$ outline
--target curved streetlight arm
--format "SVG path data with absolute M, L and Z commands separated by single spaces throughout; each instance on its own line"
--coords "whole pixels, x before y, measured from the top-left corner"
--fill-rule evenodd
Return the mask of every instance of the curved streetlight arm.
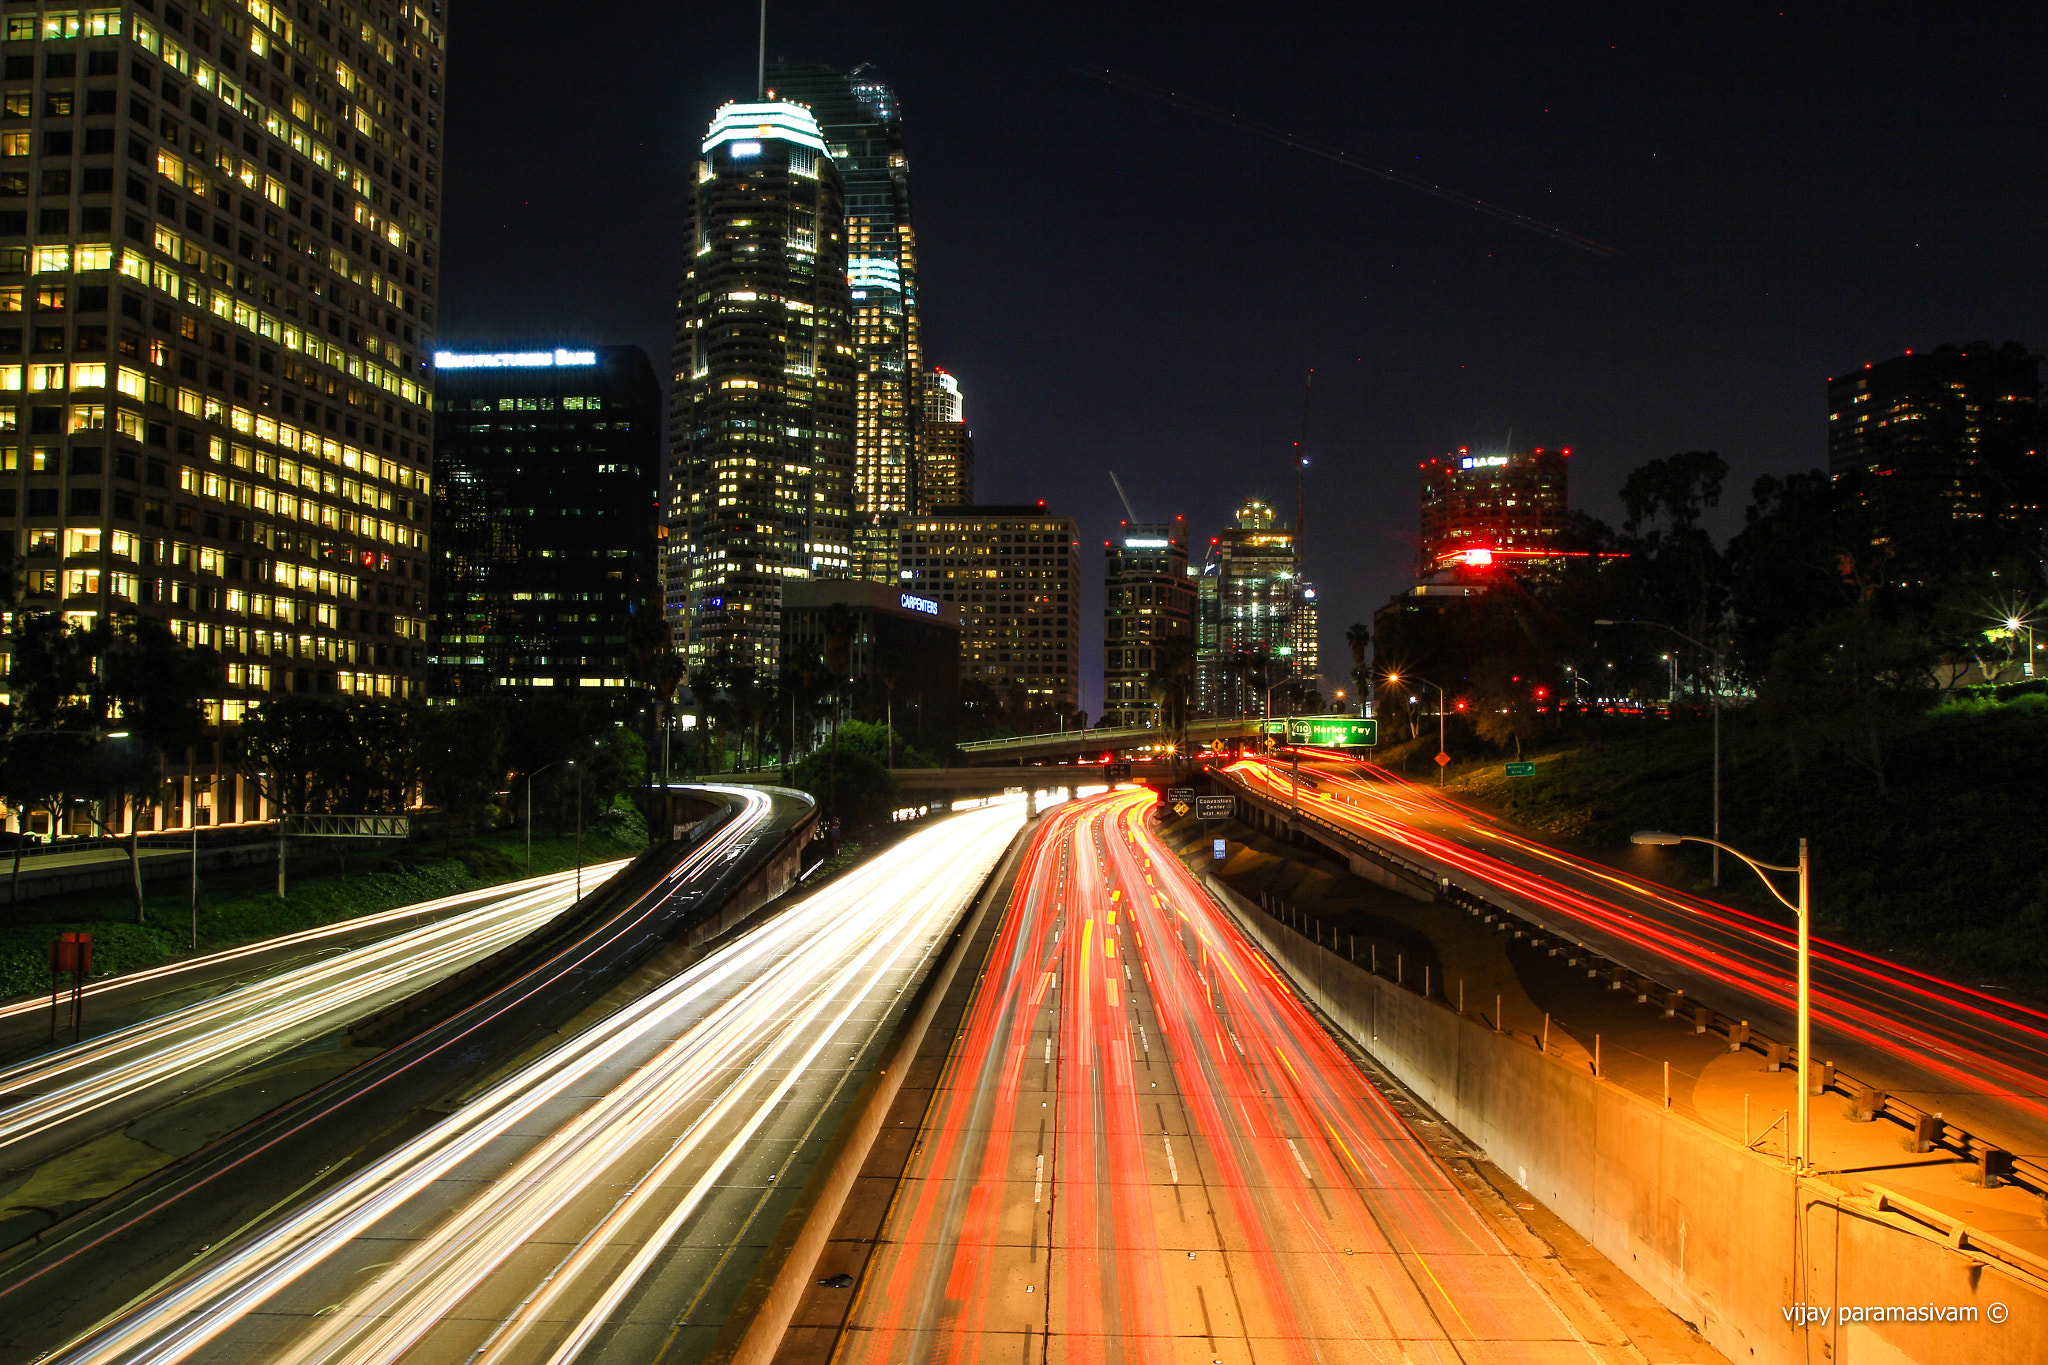
M 1798 905 L 1784 896 L 1765 873 L 1770 872 L 1791 873 L 1798 874 L 1802 869 L 1797 865 L 1782 865 L 1764 864 L 1719 841 L 1698 836 L 1668 836 L 1671 842 L 1693 842 L 1709 845 L 1727 853 L 1751 867 L 1772 894 L 1790 910 L 1803 917 L 1803 913 Z M 1654 840 L 1639 840 L 1645 843 L 1653 842 L 1662 843 L 1664 839 Z

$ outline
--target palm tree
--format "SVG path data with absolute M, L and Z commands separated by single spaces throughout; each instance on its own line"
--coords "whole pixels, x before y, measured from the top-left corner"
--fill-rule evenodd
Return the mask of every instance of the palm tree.
M 1154 666 L 1147 678 L 1149 694 L 1159 707 L 1159 727 L 1172 734 L 1175 754 L 1179 755 L 1185 747 L 1187 723 L 1191 704 L 1191 677 L 1195 656 L 1194 641 L 1186 635 L 1173 635 L 1157 641 L 1154 647 Z
M 1367 625 L 1361 622 L 1355 622 L 1347 628 L 1345 637 L 1354 661 L 1354 666 L 1350 673 L 1360 708 L 1360 714 L 1364 715 L 1369 693 L 1369 674 L 1365 660 L 1365 654 L 1371 640 L 1371 632 Z

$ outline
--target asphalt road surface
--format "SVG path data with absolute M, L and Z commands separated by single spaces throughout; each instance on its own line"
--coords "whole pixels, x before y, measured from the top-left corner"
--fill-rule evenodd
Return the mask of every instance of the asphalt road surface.
M 1589 1295 L 1532 1241 L 1480 1212 L 1402 1118 L 1144 823 L 1150 792 L 1122 792 L 1064 807 L 1047 816 L 1023 862 L 1013 899 L 876 1250 L 861 1280 L 835 1359 L 850 1362 L 951 1361 L 1617 1361 L 1639 1357 Z
M 734 1252 L 767 1239 L 786 1189 L 792 1197 L 830 1129 L 824 1121 L 858 1084 L 865 1059 L 1022 822 L 1020 801 L 942 819 L 721 946 L 478 1093 L 415 1138 L 176 1277 L 58 1354 L 65 1361 L 475 1362 L 687 1359 L 707 1329 L 695 1319 L 711 1299 L 743 1280 L 751 1264 Z

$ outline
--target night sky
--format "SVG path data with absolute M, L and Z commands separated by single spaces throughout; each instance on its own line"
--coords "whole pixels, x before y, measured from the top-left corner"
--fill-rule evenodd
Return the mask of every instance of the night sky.
M 1043 500 L 1081 520 L 1088 633 L 1100 620 L 1101 543 L 1123 516 L 1104 470 L 1118 471 L 1144 519 L 1187 514 L 1199 548 L 1245 496 L 1266 496 L 1293 518 L 1292 454 L 1307 369 L 1317 371 L 1309 441 L 1308 574 L 1321 590 L 1325 677 L 1349 668 L 1342 632 L 1406 584 L 1417 534 L 1417 462 L 1461 447 L 1571 446 L 1573 505 L 1616 520 L 1620 479 L 1640 462 L 1687 448 L 1718 449 L 1734 468 L 1721 522 L 1734 528 L 1754 476 L 1824 464 L 1824 379 L 1855 365 L 1952 340 L 2048 342 L 2048 205 L 2041 142 L 2048 104 L 2038 62 L 2048 25 L 2038 4 L 1677 5 L 1552 6 L 791 4 L 770 10 L 769 59 L 874 65 L 905 108 L 928 359 L 960 376 L 977 445 L 981 502 Z M 753 94 L 753 3 L 553 5 L 459 0 L 451 6 L 441 345 L 568 339 L 643 346 L 666 368 L 689 163 L 717 104 Z M 1080 69 L 1109 69 L 1417 174 L 1614 248 L 1605 258 L 1088 78 Z M 1084 706 L 1100 707 L 1099 638 L 1085 650 Z

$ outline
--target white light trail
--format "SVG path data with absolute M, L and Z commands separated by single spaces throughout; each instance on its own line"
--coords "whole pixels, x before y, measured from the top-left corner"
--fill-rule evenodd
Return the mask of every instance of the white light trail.
M 395 1214 L 429 1229 L 393 1258 L 389 1239 L 377 1241 L 372 1274 L 272 1359 L 299 1365 L 400 1360 L 462 1306 L 546 1226 L 558 1236 L 565 1213 L 576 1215 L 570 1249 L 468 1357 L 478 1364 L 516 1360 L 567 1361 L 594 1338 L 818 1056 L 860 1009 L 930 953 L 1000 856 L 1022 817 L 1019 801 L 944 819 L 817 891 L 475 1098 L 430 1131 L 73 1346 L 65 1362 L 173 1362 L 233 1347 L 220 1339 L 240 1322 Z M 578 1107 L 455 1207 L 442 1177 L 546 1111 L 558 1116 L 566 1102 Z

